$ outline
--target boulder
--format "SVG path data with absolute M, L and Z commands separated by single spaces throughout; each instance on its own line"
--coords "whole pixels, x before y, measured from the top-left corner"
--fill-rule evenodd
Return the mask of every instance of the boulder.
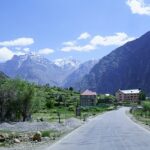
M 0 135 L 0 142 L 4 142 L 6 140 L 4 136 L 2 135 Z
M 32 140 L 35 141 L 36 141 L 40 142 L 42 137 L 42 135 L 40 131 L 36 132 L 33 136 Z
M 20 143 L 20 140 L 16 138 L 14 139 L 14 143 Z

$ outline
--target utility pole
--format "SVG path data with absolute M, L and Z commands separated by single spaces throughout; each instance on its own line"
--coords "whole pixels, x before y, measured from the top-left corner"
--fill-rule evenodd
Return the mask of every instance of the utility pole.
M 58 117 L 59 123 L 61 123 L 60 112 L 57 113 Z

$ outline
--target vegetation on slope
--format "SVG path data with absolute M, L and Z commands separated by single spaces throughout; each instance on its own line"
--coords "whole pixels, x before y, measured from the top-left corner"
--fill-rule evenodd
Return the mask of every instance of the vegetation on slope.
M 69 89 L 63 89 L 55 87 L 51 87 L 51 89 L 48 85 L 44 86 L 39 86 L 32 84 L 29 83 L 25 81 L 22 81 L 18 79 L 13 80 L 9 79 L 3 79 L 5 80 L 1 80 L 0 89 L 0 121 L 25 121 L 29 119 L 31 119 L 31 114 L 34 113 L 39 112 L 43 112 L 52 109 L 56 107 L 61 108 L 65 107 L 64 106 L 68 108 L 68 110 L 74 110 L 74 108 L 77 104 L 79 100 L 79 93 L 74 92 L 71 88 Z

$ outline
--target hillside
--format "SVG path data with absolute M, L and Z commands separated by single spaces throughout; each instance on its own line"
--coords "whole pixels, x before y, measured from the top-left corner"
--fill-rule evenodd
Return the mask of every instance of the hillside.
M 148 93 L 150 94 L 150 77 L 149 79 L 150 73 L 150 58 L 149 60 L 150 52 L 150 32 L 147 32 L 146 34 L 135 40 L 127 43 L 124 45 L 118 48 L 112 52 L 108 55 L 102 58 L 92 69 L 89 74 L 84 77 L 80 84 L 76 85 L 76 89 L 83 90 L 88 88 L 99 93 L 114 93 L 116 90 L 121 89 L 140 88 L 144 90 Z
M 0 80 L 8 78 L 4 73 L 0 71 Z

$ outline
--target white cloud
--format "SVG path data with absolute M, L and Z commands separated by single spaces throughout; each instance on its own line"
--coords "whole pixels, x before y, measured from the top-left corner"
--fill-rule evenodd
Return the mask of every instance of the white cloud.
M 64 42 L 63 45 L 66 46 L 74 46 L 76 43 L 76 41 L 67 41 L 69 42 Z
M 26 53 L 30 52 L 30 48 L 26 47 L 25 48 L 19 47 L 15 47 L 14 49 L 15 51 L 24 52 Z
M 76 39 L 80 40 L 84 40 L 90 38 L 92 36 L 88 33 L 87 32 L 83 33 Z
M 74 51 L 84 52 L 82 51 L 87 52 L 95 49 L 95 46 L 93 45 L 88 44 L 83 46 L 78 45 L 65 47 L 62 48 L 61 51 L 67 52 Z
M 73 51 L 86 52 L 91 51 L 96 49 L 100 46 L 119 46 L 124 44 L 129 41 L 131 41 L 135 39 L 134 37 L 130 37 L 125 33 L 121 32 L 119 33 L 114 34 L 116 35 L 107 36 L 103 36 L 97 35 L 93 37 L 91 41 L 90 41 L 86 44 L 85 45 L 81 45 L 79 41 L 75 40 L 77 41 L 71 42 L 67 42 L 63 43 L 63 48 L 62 46 L 61 51 L 68 52 Z
M 148 15 L 150 15 L 150 5 L 146 4 L 145 4 L 144 0 L 127 0 L 127 2 L 126 2 L 129 7 L 130 7 L 133 14 Z
M 43 48 L 45 49 L 40 49 L 38 52 L 38 54 L 42 55 L 46 55 L 50 54 L 54 52 L 54 50 L 49 48 Z
M 18 38 L 14 40 L 6 41 L 4 41 L 0 42 L 0 46 L 8 47 L 15 46 L 25 46 L 30 45 L 34 43 L 34 39 L 33 38 L 29 38 L 23 37 L 22 38 Z
M 16 50 L 19 48 L 16 49 L 15 47 L 15 50 L 12 50 L 6 47 L 1 47 L 0 50 L 0 62 L 4 62 L 11 59 L 14 55 L 19 55 L 17 56 L 22 55 L 24 55 L 28 53 L 28 52 L 37 54 L 42 55 L 46 55 L 50 54 L 54 52 L 54 50 L 49 48 L 41 49 L 39 51 L 33 52 L 34 51 L 30 52 L 30 50 L 31 49 L 27 48 Z
M 21 49 L 21 47 L 15 47 L 15 50 L 20 51 Z
M 35 51 L 30 50 L 30 48 L 25 46 L 30 45 L 34 43 L 34 40 L 31 38 L 19 38 L 17 39 L 8 41 L 4 41 L 0 42 L 0 62 L 4 62 L 11 59 L 14 55 L 24 55 L 29 53 L 33 53 L 41 55 L 48 55 L 54 52 L 54 50 L 49 48 L 47 48 L 41 49 L 35 52 Z M 9 48 L 10 47 L 12 48 Z
M 115 35 L 109 36 L 103 36 L 105 37 L 98 35 L 94 37 L 93 38 L 90 43 L 93 45 L 98 46 L 110 46 L 115 45 L 117 46 L 122 45 L 129 41 L 131 41 L 135 39 L 134 37 L 130 37 L 125 33 L 116 33 Z
M 8 48 L 7 47 L 4 47 L 0 48 L 0 62 L 4 62 L 11 59 L 14 55 L 19 55 L 17 56 L 21 55 L 24 55 L 25 53 L 20 51 L 16 51 L 14 52 Z
M 14 54 L 11 50 L 6 47 L 2 47 L 1 49 L 0 47 L 0 62 L 3 62 L 8 60 L 12 58 Z

